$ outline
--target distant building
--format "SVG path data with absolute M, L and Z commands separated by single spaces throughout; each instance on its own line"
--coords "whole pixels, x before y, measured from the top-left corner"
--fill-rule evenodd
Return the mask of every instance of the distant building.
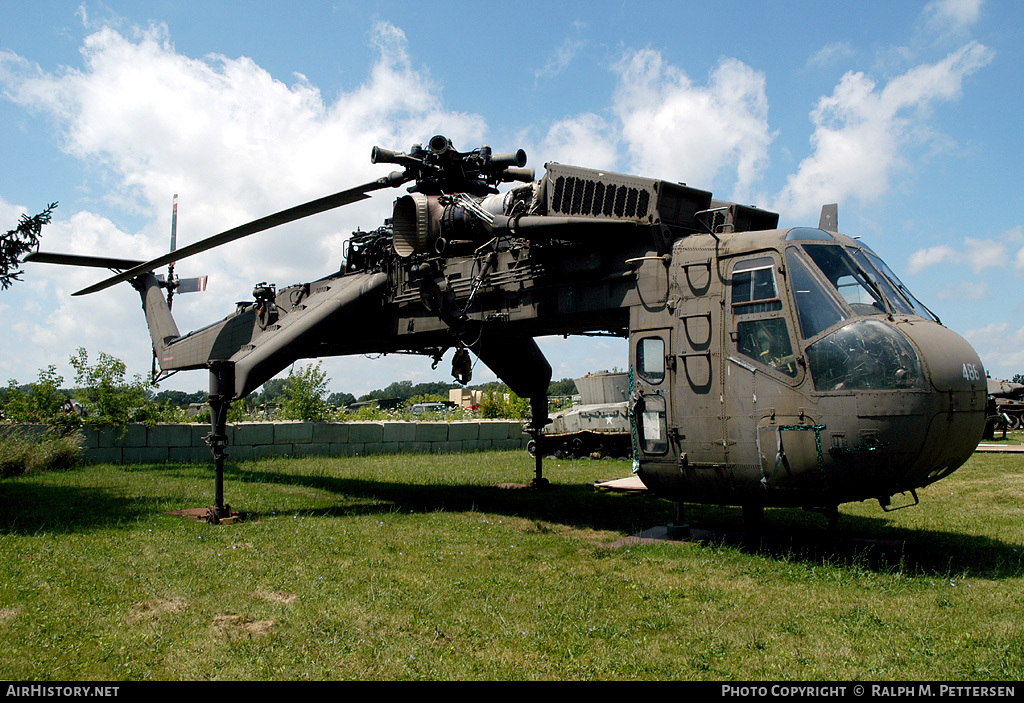
M 449 392 L 449 401 L 456 407 L 466 409 L 471 407 L 480 405 L 483 397 L 483 392 L 479 390 L 472 390 L 471 389 L 451 389 Z

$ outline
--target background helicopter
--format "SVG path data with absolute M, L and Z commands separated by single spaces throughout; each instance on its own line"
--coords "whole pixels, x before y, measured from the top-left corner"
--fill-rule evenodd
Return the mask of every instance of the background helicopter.
M 675 501 L 741 505 L 753 521 L 765 506 L 798 506 L 836 514 L 838 503 L 875 498 L 886 508 L 894 494 L 910 492 L 952 473 L 971 455 L 985 424 L 985 371 L 972 347 L 929 312 L 870 249 L 837 231 L 836 206 L 824 206 L 818 228 L 777 229 L 777 213 L 713 199 L 711 193 L 672 182 L 551 163 L 537 182 L 523 151 L 494 155 L 488 146 L 460 153 L 440 134 L 404 153 L 374 147 L 370 161 L 403 167 L 374 181 L 261 218 L 146 262 L 39 254 L 33 260 L 109 267 L 121 272 L 74 295 L 85 295 L 128 280 L 141 295 L 157 361 L 162 372 L 204 368 L 210 371 L 211 445 L 217 473 L 216 517 L 226 515 L 222 483 L 227 408 L 298 359 L 375 352 L 424 354 L 436 362 L 454 346 L 453 376 L 466 383 L 471 351 L 518 395 L 530 398 L 532 418 L 526 429 L 538 444 L 535 482 L 541 483 L 550 366 L 533 339 L 546 334 L 593 334 L 629 337 L 631 436 L 635 469 L 649 489 Z M 411 182 L 408 193 L 395 200 L 393 217 L 375 230 L 351 235 L 342 270 L 317 280 L 277 290 L 263 283 L 225 319 L 181 335 L 162 291 L 169 285 L 152 273 L 159 267 L 275 226 L 368 198 L 370 192 Z M 496 186 L 514 183 L 504 194 Z

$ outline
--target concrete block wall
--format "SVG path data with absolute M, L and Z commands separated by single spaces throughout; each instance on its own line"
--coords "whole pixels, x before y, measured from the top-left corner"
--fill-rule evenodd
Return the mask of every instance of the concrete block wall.
M 228 459 L 235 461 L 275 457 L 306 456 L 348 456 L 412 452 L 419 453 L 449 453 L 498 449 L 516 450 L 525 448 L 529 438 L 522 432 L 522 421 L 500 420 L 475 420 L 454 422 L 350 422 L 340 423 L 272 422 L 235 423 L 228 426 Z M 207 423 L 185 424 L 129 425 L 125 428 L 82 428 L 85 439 L 84 461 L 94 463 L 114 463 L 211 462 L 212 455 L 204 440 L 210 429 Z

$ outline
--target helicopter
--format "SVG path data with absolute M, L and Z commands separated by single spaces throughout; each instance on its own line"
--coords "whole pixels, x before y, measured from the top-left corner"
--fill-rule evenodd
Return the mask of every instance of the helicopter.
M 401 167 L 376 180 L 257 219 L 146 262 L 40 254 L 34 260 L 107 267 L 116 274 L 72 295 L 87 295 L 126 281 L 139 292 L 161 374 L 206 368 L 210 381 L 211 446 L 216 476 L 215 518 L 231 514 L 223 498 L 227 409 L 298 359 L 373 353 L 413 353 L 438 362 L 453 348 L 453 377 L 468 383 L 472 353 L 517 395 L 530 400 L 531 417 L 524 429 L 535 444 L 534 486 L 543 486 L 543 447 L 551 367 L 534 340 L 541 335 L 610 335 L 629 339 L 628 402 L 633 468 L 650 491 L 677 503 L 738 505 L 755 525 L 766 507 L 800 507 L 825 513 L 833 525 L 841 503 L 875 499 L 888 511 L 899 494 L 918 504 L 917 490 L 951 474 L 972 455 L 986 421 L 986 373 L 974 349 L 922 304 L 870 247 L 838 231 L 838 207 L 825 204 L 817 227 L 778 228 L 778 213 L 713 198 L 712 193 L 686 184 L 550 162 L 537 180 L 524 151 L 496 154 L 487 145 L 462 153 L 442 134 L 403 153 L 374 146 L 370 162 Z M 279 289 L 263 282 L 225 318 L 187 334 L 179 332 L 163 292 L 173 282 L 153 275 L 157 268 L 276 226 L 369 198 L 372 192 L 412 184 L 394 201 L 393 216 L 372 231 L 356 231 L 348 240 L 341 269 L 313 281 Z

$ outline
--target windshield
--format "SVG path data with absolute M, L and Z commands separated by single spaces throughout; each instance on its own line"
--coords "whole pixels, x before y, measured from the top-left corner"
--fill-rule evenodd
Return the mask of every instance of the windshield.
M 883 276 L 862 250 L 852 248 L 848 251 L 861 268 L 876 285 L 878 290 L 883 293 L 896 312 L 907 314 L 914 314 L 912 306 L 896 290 L 887 278 Z
M 809 364 L 816 391 L 919 389 L 926 385 L 920 361 L 914 348 L 899 332 L 881 321 L 861 319 L 834 331 L 807 347 Z
M 877 288 L 869 279 L 864 271 L 842 247 L 827 245 L 804 245 L 804 249 L 842 298 L 856 314 L 865 315 L 887 314 L 888 311 Z
M 892 285 L 909 304 L 914 314 L 929 320 L 939 322 L 938 318 L 926 307 L 917 300 L 900 280 L 885 263 L 882 259 L 869 249 L 865 248 L 864 255 L 873 263 L 875 267 Z
M 826 329 L 845 319 L 847 315 L 822 285 L 817 280 L 794 248 L 788 248 L 787 253 L 787 261 L 801 335 L 805 339 L 810 339 Z

